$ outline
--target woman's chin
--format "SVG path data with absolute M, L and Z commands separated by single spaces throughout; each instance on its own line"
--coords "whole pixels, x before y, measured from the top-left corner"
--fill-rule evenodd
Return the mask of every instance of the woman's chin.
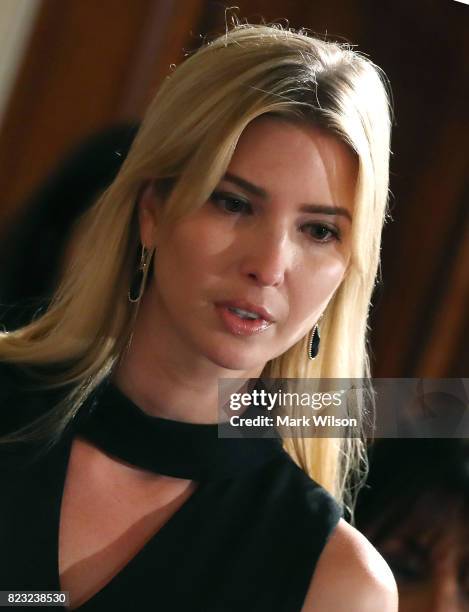
M 268 359 L 247 348 L 239 348 L 231 349 L 225 343 L 225 346 L 220 346 L 215 348 L 206 355 L 216 365 L 225 369 L 235 371 L 239 371 L 242 378 L 245 373 L 257 373 L 261 371 Z M 253 377 L 257 375 L 253 374 Z

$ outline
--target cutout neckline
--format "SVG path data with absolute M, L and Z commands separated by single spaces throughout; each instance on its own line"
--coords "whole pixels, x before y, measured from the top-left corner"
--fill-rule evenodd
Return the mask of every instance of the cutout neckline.
M 249 428 L 237 428 L 240 437 L 219 437 L 225 435 L 233 435 L 233 428 L 222 423 L 202 424 L 178 421 L 148 415 L 119 390 L 111 381 L 105 381 L 79 411 L 73 430 L 90 441 L 101 450 L 130 464 L 163 475 L 199 481 L 216 480 L 240 476 L 259 467 L 284 452 L 279 436 L 260 438 L 249 437 Z M 251 405 L 244 416 L 254 416 L 264 412 Z
M 130 557 L 120 563 L 116 571 L 112 571 L 108 577 L 103 579 L 96 590 L 90 589 L 84 600 L 77 600 L 81 603 L 72 607 L 66 607 L 70 610 L 78 610 L 85 609 L 89 605 L 93 607 L 99 604 L 99 599 L 114 589 L 119 589 L 119 582 L 132 574 L 145 557 L 152 554 L 153 547 L 160 544 L 165 545 L 165 540 L 171 537 L 172 530 L 178 530 L 184 522 L 185 518 L 199 498 L 204 495 L 205 487 L 203 483 L 197 484 L 187 497 L 161 525 L 147 535 L 142 543 Z M 64 590 L 60 568 L 60 550 L 65 491 L 70 472 L 70 466 L 74 444 L 77 440 L 76 436 L 67 440 L 66 448 L 65 467 L 60 480 L 61 492 L 58 498 L 55 515 L 56 519 L 54 532 L 55 564 L 55 571 L 57 590 Z M 194 483 L 188 486 L 193 487 Z
M 121 579 L 128 577 L 146 555 L 151 555 L 154 545 L 163 545 L 171 536 L 204 493 L 209 482 L 243 477 L 284 453 L 280 438 L 219 438 L 219 429 L 223 424 L 197 424 L 150 416 L 144 412 L 118 389 L 110 380 L 105 380 L 81 408 L 67 436 L 65 466 L 61 481 L 61 493 L 56 510 L 55 548 L 56 552 L 56 579 L 60 589 L 61 584 L 60 565 L 60 538 L 63 503 L 74 440 L 76 436 L 83 438 L 105 454 L 131 465 L 157 474 L 194 481 L 197 486 L 176 510 L 153 532 L 127 561 L 99 588 L 73 610 L 81 610 L 99 603 L 99 598 L 118 586 Z M 254 416 L 258 409 L 249 408 L 245 415 Z

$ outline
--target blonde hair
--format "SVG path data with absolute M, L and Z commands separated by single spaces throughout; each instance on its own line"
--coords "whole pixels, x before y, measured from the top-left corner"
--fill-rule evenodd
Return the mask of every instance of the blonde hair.
M 306 337 L 266 365 L 263 375 L 284 378 L 357 378 L 370 375 L 366 346 L 368 309 L 379 265 L 380 241 L 388 194 L 389 145 L 391 120 L 386 81 L 380 69 L 348 45 L 323 41 L 310 35 L 277 26 L 239 24 L 194 53 L 166 78 L 149 108 L 127 158 L 113 183 L 88 214 L 87 229 L 47 311 L 37 320 L 15 332 L 0 334 L 0 359 L 36 367 L 59 366 L 54 379 L 56 385 L 72 385 L 66 399 L 43 418 L 9 439 L 16 440 L 39 436 L 56 441 L 90 392 L 109 374 L 130 340 L 136 310 L 126 297 L 135 269 L 139 241 L 135 207 L 142 186 L 152 179 L 160 186 L 171 185 L 164 222 L 172 223 L 205 202 L 225 172 L 242 131 L 258 116 L 270 113 L 295 121 L 300 120 L 322 127 L 348 145 L 358 159 L 358 174 L 351 262 L 344 279 L 324 313 L 321 328 L 321 350 L 316 361 L 306 360 Z M 343 500 L 347 475 L 357 467 L 363 449 L 360 440 L 344 438 L 285 439 L 285 447 L 296 462 L 313 478 L 338 498 Z

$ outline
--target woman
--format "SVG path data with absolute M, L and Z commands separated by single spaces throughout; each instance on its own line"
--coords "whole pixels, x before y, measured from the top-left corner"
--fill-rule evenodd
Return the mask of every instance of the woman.
M 380 236 L 387 199 L 390 120 L 387 95 L 376 66 L 348 48 L 277 27 L 240 25 L 195 53 L 166 80 L 149 109 L 121 171 L 95 207 L 85 235 L 48 312 L 32 324 L 0 339 L 4 386 L 5 454 L 15 440 L 29 441 L 42 455 L 26 469 L 9 460 L 5 487 L 9 501 L 2 550 L 17 550 L 2 567 L 2 589 L 69 590 L 72 608 L 97 609 L 246 610 L 396 610 L 395 584 L 388 567 L 365 538 L 340 518 L 340 505 L 348 472 L 356 465 L 361 449 L 355 439 L 285 439 L 285 451 L 276 439 L 230 440 L 217 438 L 218 379 L 223 378 L 362 376 L 367 370 L 365 339 L 369 303 L 378 266 Z M 21 523 L 28 533 L 20 536 L 15 524 L 21 506 Z M 321 346 L 317 323 L 321 317 Z

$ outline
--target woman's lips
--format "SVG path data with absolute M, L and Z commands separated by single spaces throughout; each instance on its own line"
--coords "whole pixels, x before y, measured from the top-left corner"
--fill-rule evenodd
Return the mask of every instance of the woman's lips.
M 253 319 L 243 318 L 231 310 L 227 305 L 217 303 L 216 308 L 227 330 L 235 335 L 250 335 L 262 332 L 272 325 L 272 322 L 262 318 Z

